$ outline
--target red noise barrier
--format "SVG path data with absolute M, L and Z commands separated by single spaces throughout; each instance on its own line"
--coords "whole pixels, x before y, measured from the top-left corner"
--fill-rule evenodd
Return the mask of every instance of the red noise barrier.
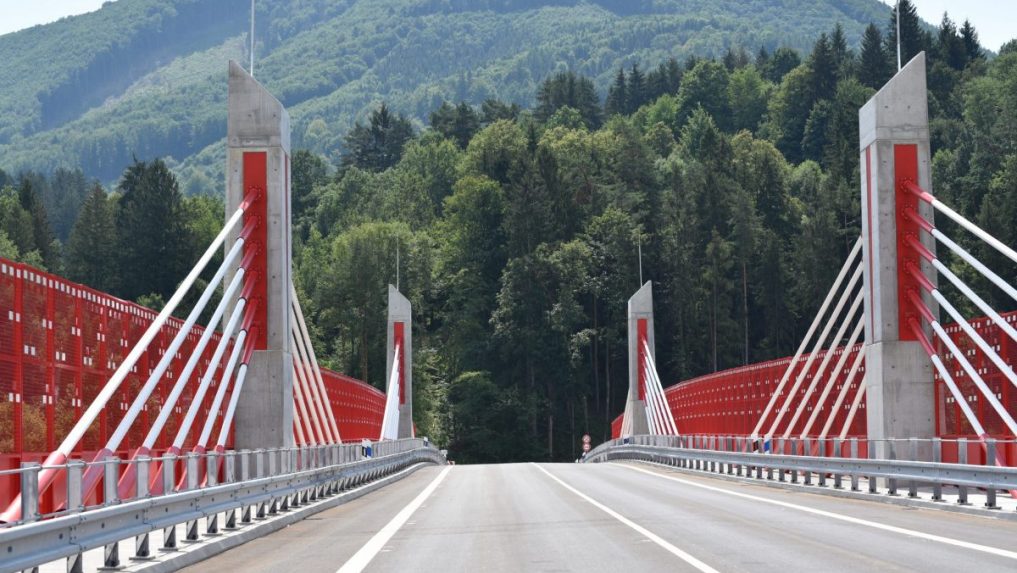
M 56 448 L 157 315 L 155 311 L 66 280 L 22 264 L 0 259 L 0 470 L 17 469 L 22 462 L 41 462 Z M 327 394 L 343 440 L 377 439 L 381 427 L 385 397 L 382 392 L 358 380 L 322 369 Z M 74 450 L 74 458 L 91 458 L 107 441 L 147 377 L 184 321 L 172 317 L 137 363 L 119 391 Z M 201 419 L 211 415 L 221 419 L 229 399 L 228 393 L 217 412 L 209 412 L 229 350 L 218 364 L 210 363 L 219 335 L 215 334 L 174 410 L 179 416 L 171 416 L 151 455 L 158 456 L 167 448 L 202 376 L 211 367 L 217 371 L 200 412 Z M 173 384 L 161 383 L 126 436 L 118 455 L 124 457 L 140 445 Z M 171 381 L 180 373 L 204 329 L 196 325 L 178 351 L 165 377 Z M 17 475 L 0 476 L 0 506 L 6 507 L 18 492 Z M 62 501 L 64 486 L 57 483 L 41 501 L 44 510 Z M 197 423 L 184 446 L 190 449 L 202 427 Z

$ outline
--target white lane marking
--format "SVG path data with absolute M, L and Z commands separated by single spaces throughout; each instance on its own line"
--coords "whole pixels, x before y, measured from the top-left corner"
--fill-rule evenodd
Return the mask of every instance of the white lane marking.
M 722 488 L 698 483 L 648 470 L 627 465 L 616 465 L 620 467 L 699 488 L 771 504 L 846 522 L 927 540 L 986 553 L 1006 558 L 1017 560 L 1017 552 L 992 547 L 894 526 L 796 504 L 729 490 Z
M 537 468 L 562 486 L 586 501 L 642 535 L 703 573 L 718 573 L 716 570 L 643 527 L 619 514 L 613 510 L 584 494 L 552 474 L 543 467 L 531 462 Z
M 446 466 L 432 482 L 415 498 L 406 506 L 339 569 L 336 573 L 359 573 L 368 565 L 375 556 L 385 548 L 386 544 L 433 492 L 450 471 L 453 466 Z

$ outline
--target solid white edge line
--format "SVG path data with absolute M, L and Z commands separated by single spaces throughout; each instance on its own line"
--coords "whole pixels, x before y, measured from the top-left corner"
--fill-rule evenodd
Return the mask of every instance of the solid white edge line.
M 616 465 L 620 467 L 707 490 L 762 502 L 846 522 L 927 540 L 1017 560 L 1017 552 L 997 548 L 945 537 L 867 520 L 787 502 L 767 498 L 698 483 L 688 480 L 628 465 Z
M 530 462 L 532 465 L 565 488 L 589 503 L 652 541 L 667 551 L 678 557 L 701 572 L 708 573 L 718 573 L 716 570 L 643 527 L 619 514 L 613 510 L 589 497 L 563 481 L 538 464 Z
M 336 572 L 339 573 L 359 573 L 368 565 L 394 535 L 408 520 L 411 516 L 426 500 L 435 490 L 453 467 L 447 465 L 432 482 L 381 529 Z

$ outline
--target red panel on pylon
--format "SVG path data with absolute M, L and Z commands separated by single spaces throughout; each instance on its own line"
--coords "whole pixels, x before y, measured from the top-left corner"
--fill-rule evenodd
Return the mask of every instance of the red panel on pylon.
M 645 400 L 646 382 L 645 370 L 646 360 L 645 350 L 647 342 L 647 319 L 637 319 L 637 341 L 638 346 L 637 351 L 638 400 Z
M 258 283 L 252 292 L 252 299 L 267 301 L 266 261 L 267 253 L 267 152 L 244 152 L 243 157 L 243 187 L 246 199 L 254 199 L 244 213 L 244 225 L 253 220 L 259 221 L 244 247 L 245 251 L 252 248 L 260 250 L 247 271 L 255 274 Z M 267 340 L 268 330 L 265 326 L 267 321 L 267 304 L 258 304 L 253 325 L 258 326 L 254 346 L 257 351 L 267 349 Z
M 921 321 L 908 299 L 908 292 L 922 293 L 921 287 L 909 271 L 909 265 L 921 269 L 921 259 L 917 252 L 908 245 L 907 238 L 920 239 L 920 227 L 904 215 L 909 209 L 918 212 L 917 198 L 905 189 L 904 184 L 908 182 L 918 183 L 918 150 L 916 144 L 894 145 L 895 187 L 895 203 L 898 292 L 898 313 L 899 339 L 914 341 L 916 337 L 910 328 L 905 328 L 911 318 Z
M 404 334 L 405 322 L 393 322 L 393 331 L 394 347 L 398 349 L 398 355 L 397 357 L 399 369 L 398 375 L 399 385 L 399 404 L 405 404 L 405 381 L 404 342 Z

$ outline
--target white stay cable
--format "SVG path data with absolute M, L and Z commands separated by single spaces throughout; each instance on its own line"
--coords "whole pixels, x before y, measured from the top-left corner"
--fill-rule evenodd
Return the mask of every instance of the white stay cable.
M 290 317 L 291 333 L 295 351 L 294 356 L 299 364 L 298 369 L 302 370 L 305 383 L 305 390 L 310 400 L 316 416 L 322 427 L 325 443 L 337 443 L 337 438 L 333 435 L 332 428 L 328 422 L 327 412 L 330 408 L 324 401 L 318 387 L 317 381 L 314 376 L 314 370 L 307 353 L 302 335 L 297 325 L 295 308 L 291 306 Z
M 74 449 L 81 438 L 116 392 L 123 381 L 132 370 L 137 362 L 183 299 L 203 270 L 217 253 L 228 235 L 242 219 L 244 209 L 238 209 L 227 222 L 154 320 L 96 397 L 91 401 L 86 410 L 56 450 L 65 457 Z
M 387 390 L 385 409 L 381 431 L 379 439 L 397 439 L 398 435 L 399 415 L 399 401 L 401 379 L 399 375 L 401 363 L 400 362 L 400 353 L 401 345 L 394 345 L 393 353 L 394 353 L 390 378 Z
M 835 401 L 831 408 L 831 412 L 826 421 L 822 430 L 819 435 L 819 439 L 824 439 L 828 434 L 847 395 L 864 359 L 865 352 L 863 345 L 856 354 L 855 358 Z M 856 396 L 863 394 L 862 386 L 864 382 L 861 382 L 856 392 Z
M 648 372 L 650 381 L 654 389 L 654 393 L 662 416 L 664 433 L 674 435 L 678 434 L 677 428 L 661 382 L 656 368 L 655 361 L 649 350 L 648 343 L 644 340 L 644 355 L 646 359 L 646 368 Z
M 866 385 L 863 377 L 863 379 L 859 384 L 854 398 L 839 435 L 840 439 L 844 440 L 852 424 L 857 411 L 866 392 Z
M 151 395 L 160 382 L 184 341 L 190 334 L 195 324 L 213 295 L 217 290 L 228 269 L 242 252 L 243 239 L 238 239 L 227 255 L 208 285 L 165 351 L 163 355 L 151 373 L 105 446 L 106 451 L 111 452 L 116 451 L 132 425 L 147 403 Z M 210 324 L 209 329 L 214 325 Z
M 797 402 L 797 407 L 782 437 L 786 439 L 790 437 L 808 402 L 817 385 L 824 375 L 829 364 L 832 359 L 855 315 L 860 308 L 864 299 L 864 290 L 860 289 L 856 295 L 851 307 L 841 320 L 841 324 L 831 340 L 818 369 L 813 376 L 804 394 Z
M 305 384 L 303 377 L 302 370 L 294 359 L 292 364 L 293 372 L 293 381 L 292 386 L 296 405 L 299 409 L 300 416 L 304 423 L 307 437 L 316 443 L 322 439 L 321 428 L 316 415 L 312 415 L 307 407 L 304 390 Z
M 187 383 L 212 335 L 215 331 L 215 326 L 220 320 L 226 308 L 242 284 L 245 270 L 240 267 L 220 301 L 199 341 L 195 346 L 189 359 L 165 401 L 156 420 L 152 425 L 143 442 L 143 447 L 149 449 L 153 447 L 163 428 L 172 413 L 177 401 L 185 388 Z
M 215 395 L 208 415 L 202 429 L 200 436 L 195 445 L 195 449 L 205 449 L 226 393 L 230 386 L 235 369 L 245 349 L 247 331 L 242 329 L 237 336 L 231 354 L 220 378 L 219 386 Z
M 819 414 L 824 408 L 827 399 L 831 391 L 835 385 L 851 352 L 863 330 L 865 321 L 864 311 L 856 320 L 855 327 L 847 344 L 843 347 L 838 361 L 823 387 L 822 392 L 816 403 L 810 416 L 802 430 L 800 437 L 804 439 L 807 437 Z M 829 415 L 831 417 L 835 417 L 837 412 L 835 408 L 831 408 Z
M 311 362 L 319 391 L 326 402 L 326 411 L 328 422 L 337 443 L 341 443 L 341 435 L 334 414 L 332 407 L 328 404 L 328 393 L 321 372 L 320 368 L 305 319 L 296 290 L 291 282 L 291 299 L 296 312 L 297 321 L 306 350 Z
M 834 310 L 827 321 L 821 334 L 817 339 L 804 366 L 799 372 L 792 387 L 789 391 L 787 397 L 778 412 L 766 435 L 767 439 L 771 438 L 779 426 L 794 399 L 797 392 L 809 371 L 832 328 L 862 275 L 863 265 L 858 265 L 849 283 L 842 293 Z
M 172 445 L 174 449 L 179 450 L 183 447 L 185 441 L 198 414 L 202 407 L 205 395 L 216 373 L 216 366 L 220 363 L 231 338 L 239 325 L 243 316 L 246 300 L 241 298 L 236 305 L 220 339 L 215 349 L 211 360 L 201 378 L 197 389 L 191 398 L 191 401 L 184 418 L 178 429 Z
M 802 355 L 820 324 L 822 324 L 825 313 L 837 294 L 844 279 L 855 264 L 855 260 L 861 251 L 863 241 L 861 236 L 859 236 L 826 296 L 810 327 L 785 371 L 783 376 L 765 408 L 751 434 L 753 439 L 758 437 L 761 429 L 772 410 Z
M 215 446 L 217 450 L 225 447 L 235 414 L 238 403 L 248 370 L 248 365 L 245 361 L 238 369 L 233 391 L 231 395 Z

